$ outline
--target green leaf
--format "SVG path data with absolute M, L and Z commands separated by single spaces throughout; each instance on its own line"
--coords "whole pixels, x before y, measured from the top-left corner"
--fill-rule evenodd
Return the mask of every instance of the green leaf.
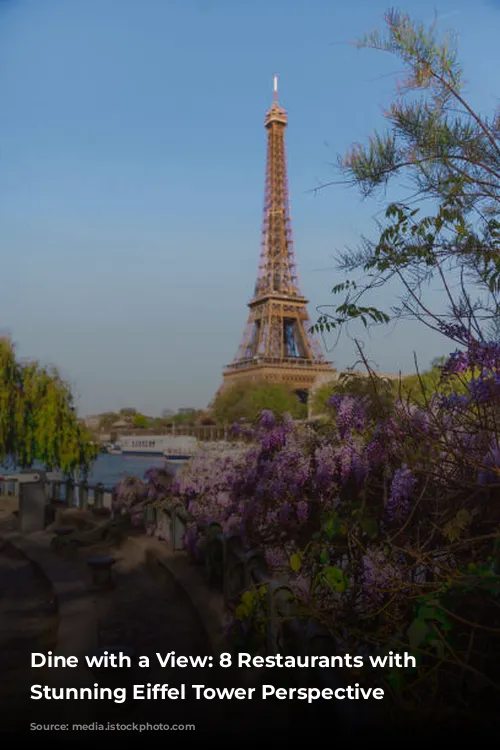
M 408 629 L 407 634 L 409 643 L 412 648 L 418 648 L 425 640 L 430 631 L 429 627 L 425 621 L 421 619 L 415 619 L 412 623 Z
M 343 570 L 337 567 L 329 566 L 323 572 L 323 577 L 328 586 L 338 593 L 342 593 L 348 588 L 348 580 Z
M 339 534 L 341 525 L 339 520 L 336 515 L 332 515 L 323 525 L 322 530 L 325 535 L 329 538 L 333 538 Z
M 256 594 L 254 591 L 247 591 L 245 592 L 244 592 L 241 598 L 242 603 L 246 606 L 252 608 L 255 600 Z
M 364 517 L 361 522 L 361 527 L 364 533 L 372 539 L 377 538 L 379 532 L 379 528 L 376 519 L 369 517 Z
M 302 566 L 302 560 L 300 555 L 299 554 L 295 554 L 291 556 L 290 561 L 290 566 L 292 570 L 292 571 L 297 573 L 301 570 Z
M 445 658 L 445 649 L 443 641 L 439 639 L 431 639 L 433 640 L 429 640 L 429 645 L 433 646 L 439 659 L 441 659 L 441 660 Z
M 235 616 L 237 620 L 242 621 L 246 618 L 250 616 L 252 610 L 248 606 L 241 602 L 236 608 L 235 612 Z
M 388 682 L 395 691 L 399 691 L 403 688 L 404 684 L 404 676 L 400 668 L 393 668 L 389 673 L 387 679 Z

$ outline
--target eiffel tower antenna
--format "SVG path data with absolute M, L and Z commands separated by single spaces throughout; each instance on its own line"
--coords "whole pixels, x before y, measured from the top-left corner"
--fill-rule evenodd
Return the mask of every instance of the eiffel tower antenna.
M 307 309 L 308 300 L 301 293 L 295 259 L 290 211 L 285 146 L 285 129 L 288 122 L 287 113 L 278 103 L 278 77 L 275 73 L 273 81 L 273 103 L 266 115 L 267 147 L 266 177 L 260 260 L 253 298 L 249 303 L 248 322 L 236 357 L 223 373 L 223 387 L 243 378 L 288 383 L 305 400 L 318 379 L 334 372 L 330 362 L 326 362 L 317 341 L 310 333 L 310 320 Z

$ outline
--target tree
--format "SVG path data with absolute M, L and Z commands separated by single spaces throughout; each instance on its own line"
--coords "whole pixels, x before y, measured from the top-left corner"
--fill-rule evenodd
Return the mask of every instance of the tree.
M 123 418 L 130 418 L 134 417 L 137 413 L 137 410 L 134 408 L 127 407 L 129 408 L 124 408 L 120 409 L 119 416 Z
M 193 409 L 192 411 L 180 412 L 168 418 L 168 423 L 173 424 L 191 426 L 196 424 L 199 416 L 202 413 Z
M 399 385 L 399 393 L 406 400 L 422 405 L 429 402 L 434 395 L 449 396 L 452 394 L 465 395 L 468 391 L 468 384 L 472 376 L 471 371 L 462 373 L 461 378 L 443 378 L 443 365 L 442 358 L 438 358 L 437 362 L 432 366 L 430 370 L 405 377 Z
M 352 372 L 346 372 L 340 374 L 338 379 L 324 384 L 314 393 L 312 404 L 313 415 L 320 415 L 327 414 L 330 409 L 329 401 L 333 395 L 352 395 L 365 400 L 367 404 L 367 410 L 371 418 L 382 418 L 390 412 L 397 390 L 398 381 L 380 377 L 371 372 L 369 376 Z
M 268 409 L 279 415 L 287 413 L 298 419 L 307 417 L 307 406 L 301 403 L 292 389 L 283 384 L 254 381 L 250 380 L 243 380 L 219 393 L 214 400 L 212 410 L 217 422 L 230 423 L 242 419 L 253 421 L 263 410 Z
M 101 432 L 110 432 L 112 427 L 119 419 L 119 415 L 114 412 L 108 412 L 101 415 L 100 416 L 99 424 L 99 428 Z
M 136 413 L 133 417 L 133 426 L 136 428 L 146 429 L 150 425 L 150 421 L 148 417 L 142 414 Z
M 357 46 L 388 52 L 402 60 L 408 75 L 399 86 L 397 95 L 385 114 L 391 130 L 384 134 L 374 133 L 366 146 L 354 145 L 339 164 L 348 183 L 359 187 L 364 196 L 371 196 L 379 188 L 384 188 L 396 177 L 409 177 L 413 189 L 405 201 L 391 203 L 386 210 L 386 219 L 376 243 L 364 238 L 359 250 L 346 252 L 339 257 L 340 267 L 350 273 L 360 270 L 364 279 L 349 279 L 333 288 L 333 293 L 344 295 L 344 301 L 331 312 L 321 315 L 316 328 L 322 331 L 340 327 L 357 318 L 366 326 L 401 317 L 416 319 L 462 346 L 494 336 L 500 311 L 500 223 L 498 219 L 500 191 L 500 110 L 488 119 L 475 112 L 465 99 L 463 77 L 452 38 L 437 39 L 435 24 L 428 28 L 411 20 L 408 15 L 392 10 L 385 15 L 388 33 L 384 39 L 375 31 Z M 397 305 L 384 311 L 367 303 L 367 298 L 393 279 L 398 279 L 404 291 Z M 424 294 L 431 281 L 440 284 L 447 305 L 444 311 L 435 308 Z
M 86 473 L 98 453 L 98 447 L 92 443 L 90 432 L 78 419 L 69 386 L 64 382 L 56 370 L 43 368 L 37 363 L 21 364 L 16 361 L 14 348 L 9 340 L 0 340 L 0 462 L 10 461 L 26 469 L 39 460 L 48 470 L 59 469 L 68 474 L 78 468 Z

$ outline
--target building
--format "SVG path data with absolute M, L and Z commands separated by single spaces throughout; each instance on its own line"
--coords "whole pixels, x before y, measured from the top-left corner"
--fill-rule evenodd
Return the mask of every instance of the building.
M 285 145 L 285 131 L 288 121 L 286 112 L 278 103 L 277 75 L 274 79 L 274 101 L 265 118 L 265 127 L 267 131 L 267 156 L 265 198 L 260 261 L 253 297 L 248 304 L 249 310 L 247 325 L 236 357 L 223 373 L 223 389 L 241 379 L 263 380 L 286 383 L 294 389 L 302 400 L 306 401 L 309 392 L 319 377 L 335 372 L 331 364 L 325 360 L 318 343 L 310 332 L 311 323 L 307 309 L 308 300 L 301 293 L 295 260 L 289 200 Z

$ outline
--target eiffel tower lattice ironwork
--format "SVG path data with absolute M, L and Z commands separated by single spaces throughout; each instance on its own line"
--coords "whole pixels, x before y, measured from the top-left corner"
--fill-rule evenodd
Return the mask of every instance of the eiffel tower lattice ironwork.
M 250 310 L 247 325 L 236 358 L 223 372 L 224 386 L 243 378 L 248 378 L 287 383 L 304 396 L 322 375 L 332 371 L 331 363 L 326 361 L 317 342 L 310 332 L 310 320 L 307 309 L 308 300 L 301 293 L 296 267 L 289 200 L 285 144 L 285 130 L 287 123 L 287 113 L 278 103 L 277 76 L 274 76 L 274 101 L 265 118 L 267 134 L 267 165 L 260 262 L 253 298 L 248 305 Z

